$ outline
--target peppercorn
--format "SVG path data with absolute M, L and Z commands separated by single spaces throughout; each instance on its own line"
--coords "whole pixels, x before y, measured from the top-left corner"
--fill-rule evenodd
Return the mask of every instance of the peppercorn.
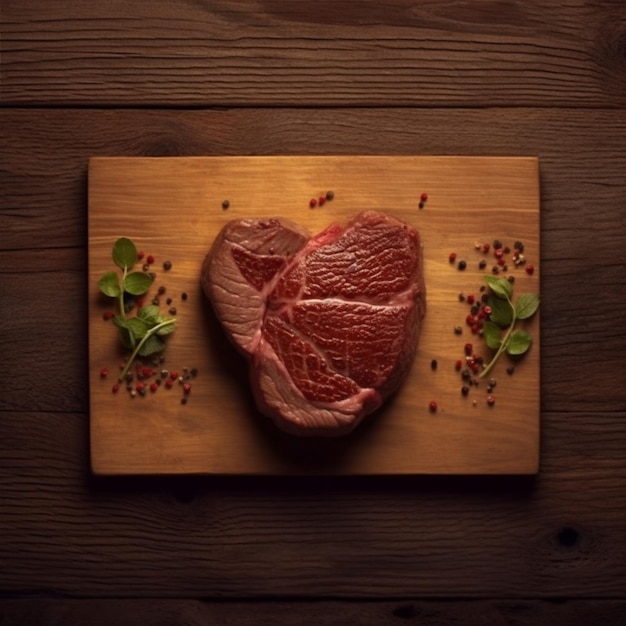
M 329 190 L 326 194 L 326 200 L 330 201 L 334 199 L 334 192 Z
M 433 400 L 429 403 L 429 410 L 432 412 L 436 412 L 438 407 L 437 402 Z
M 431 362 L 431 368 L 433 371 L 437 369 L 437 366 L 438 364 L 436 359 L 432 359 Z
M 458 269 L 461 270 L 465 270 L 466 266 L 466 261 L 462 260 L 458 262 Z
M 312 208 L 314 208 L 317 204 L 317 200 L 315 198 L 311 198 L 309 202 L 309 206 Z
M 223 210 L 227 210 L 229 208 L 230 204 L 229 200 L 227 199 L 226 199 L 222 201 L 222 208 Z
M 525 268 L 526 272 L 528 275 L 532 275 L 534 271 L 534 267 L 532 264 L 528 264 Z
M 168 260 L 163 263 L 163 268 L 165 271 L 169 271 L 172 267 L 172 265 L 171 261 Z
M 488 395 L 487 398 L 487 404 L 491 406 L 494 405 L 495 401 L 495 397 L 492 395 Z
M 422 194 L 421 192 L 420 201 L 422 202 L 426 202 L 428 198 L 428 194 L 424 192 Z
M 462 386 L 461 391 L 463 396 L 467 396 L 469 392 L 469 387 L 467 386 Z
M 449 255 L 449 262 L 453 264 L 457 257 L 457 256 L 456 252 L 451 252 Z
M 454 331 L 455 334 L 460 335 L 462 334 L 462 327 L 460 326 L 455 326 Z
M 494 239 L 493 244 L 494 249 L 499 249 L 503 247 L 503 245 L 501 241 L 497 239 Z
M 100 376 L 103 378 L 107 376 L 109 372 L 107 368 L 105 367 L 100 370 Z
M 162 295 L 163 294 L 167 291 L 166 290 L 165 286 L 159 286 L 157 290 L 157 293 Z
M 176 307 L 173 306 L 169 308 L 168 312 L 172 315 L 176 315 L 177 311 Z
M 184 301 L 186 301 L 188 299 L 188 295 L 187 292 L 183 292 L 181 295 L 181 299 Z
M 155 258 L 154 255 L 150 254 L 146 257 L 146 261 L 149 266 L 155 262 Z
M 324 205 L 326 201 L 326 197 L 324 196 L 320 196 L 318 199 L 318 203 L 320 207 Z
M 483 269 L 486 267 L 487 263 L 488 262 L 484 259 L 481 259 L 478 264 L 479 269 Z

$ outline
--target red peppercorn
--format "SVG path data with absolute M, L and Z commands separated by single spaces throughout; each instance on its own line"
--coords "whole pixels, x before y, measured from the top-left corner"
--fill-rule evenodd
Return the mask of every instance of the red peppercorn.
M 137 256 L 138 260 L 142 260 L 143 259 L 145 255 L 144 251 L 138 251 Z
M 164 384 L 167 389 L 171 389 L 173 385 L 173 381 L 171 378 L 167 378 L 169 379 L 166 379 Z
M 102 368 L 100 371 L 100 376 L 103 378 L 107 376 L 109 372 L 107 368 Z
M 490 244 L 488 243 L 484 243 L 482 247 L 484 253 L 485 251 L 485 253 L 489 252 L 490 248 Z
M 189 383 L 184 383 L 183 388 L 184 393 L 187 395 L 191 392 L 191 384 Z
M 323 206 L 326 201 L 326 197 L 324 196 L 320 196 L 318 200 L 318 203 L 320 207 Z
M 487 305 L 485 305 L 482 309 L 483 313 L 484 311 L 485 316 L 489 316 L 493 311 L 491 306 Z
M 170 379 L 173 381 L 179 378 L 179 373 L 176 371 L 174 370 L 170 372 Z
M 310 198 L 309 205 L 312 209 L 313 208 L 317 205 L 317 200 L 315 198 L 312 198 L 311 200 Z
M 115 383 L 112 387 L 112 393 L 117 393 L 119 391 L 120 385 L 117 383 Z
M 469 294 L 466 298 L 467 303 L 470 305 L 474 304 L 475 300 L 475 296 L 473 294 Z
M 152 382 L 149 387 L 151 392 L 155 392 L 157 391 L 159 386 L 156 382 Z
M 140 382 L 137 382 L 135 386 L 135 390 L 138 392 L 144 391 L 145 387 L 144 383 Z
M 149 254 L 146 259 L 146 261 L 148 264 L 152 264 L 155 262 L 155 258 L 153 255 Z
M 438 407 L 437 402 L 433 400 L 429 403 L 429 410 L 432 412 L 436 412 Z
M 462 360 L 457 360 L 455 364 L 455 369 L 458 371 L 460 371 L 462 367 Z
M 499 259 L 500 258 L 502 258 L 504 253 L 502 248 L 496 248 L 494 251 L 494 256 Z
M 428 195 L 426 192 L 422 192 L 420 196 L 420 201 L 422 202 L 426 202 L 428 199 Z
M 494 405 L 495 401 L 495 397 L 492 395 L 488 395 L 487 398 L 487 404 L 491 406 L 492 405 Z
M 103 313 L 103 316 L 102 316 L 105 321 L 108 321 L 112 319 L 115 315 L 114 313 L 110 311 L 107 311 Z
M 469 356 L 472 354 L 473 350 L 473 345 L 470 343 L 466 343 L 464 347 L 465 354 L 468 356 Z
M 528 275 L 532 275 L 534 271 L 534 266 L 531 264 L 527 264 L 525 267 L 526 272 Z
M 456 260 L 457 256 L 456 252 L 451 252 L 449 255 L 449 262 L 452 263 Z

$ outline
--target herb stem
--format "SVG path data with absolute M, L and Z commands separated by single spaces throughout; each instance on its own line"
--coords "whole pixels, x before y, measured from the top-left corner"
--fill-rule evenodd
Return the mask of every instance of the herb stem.
M 136 346 L 133 351 L 125 366 L 121 372 L 118 379 L 121 383 L 125 378 L 132 364 L 143 346 L 150 337 L 165 328 L 176 323 L 176 318 L 171 318 L 160 323 L 150 329 Z
M 511 335 L 514 329 L 517 318 L 515 308 L 508 296 L 506 299 L 512 309 L 512 319 L 508 329 L 497 351 L 488 365 L 482 371 L 479 375 L 479 378 L 483 378 L 488 375 L 503 352 L 505 352 Z

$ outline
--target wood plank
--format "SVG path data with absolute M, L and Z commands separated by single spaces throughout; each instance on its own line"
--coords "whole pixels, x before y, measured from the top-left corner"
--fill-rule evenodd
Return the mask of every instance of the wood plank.
M 371 625 L 418 621 L 422 626 L 455 626 L 459 624 L 488 624 L 496 625 L 514 623 L 519 626 L 587 626 L 593 623 L 605 626 L 621 626 L 626 604 L 619 600 L 575 600 L 564 602 L 494 600 L 458 601 L 405 599 L 397 601 L 271 601 L 213 602 L 179 599 L 122 600 L 118 599 L 101 600 L 43 599 L 38 598 L 25 600 L 0 600 L 0 616 L 5 626 L 73 626 L 77 624 L 131 626 L 169 626 L 174 623 L 180 626 L 247 626 L 273 624 L 288 624 L 292 626 L 321 626 L 343 624 Z
M 305 9 L 299 1 L 264 2 L 174 3 L 163 0 L 140 4 L 116 1 L 105 6 L 68 0 L 9 0 L 4 2 L 0 36 L 2 43 L 2 100 L 3 104 L 70 105 L 247 106 L 271 105 L 344 106 L 561 106 L 590 107 L 625 106 L 626 67 L 623 62 L 625 5 L 619 0 L 571 1 L 565 10 L 548 0 L 531 0 L 522 7 L 508 1 L 488 6 L 481 2 L 412 3 L 396 1 L 391 8 L 376 1 L 317 2 Z
M 622 598 L 625 580 L 626 476 L 624 412 L 544 415 L 543 471 L 534 480 L 505 477 L 303 478 L 237 477 L 88 478 L 88 424 L 85 414 L 4 413 L 0 425 L 0 492 L 2 511 L 0 518 L 0 588 L 7 594 L 40 594 L 88 597 L 318 597 L 322 596 L 366 598 L 405 597 Z
M 496 261 L 492 250 L 489 255 L 475 249 L 475 242 L 501 239 L 512 248 L 515 241 L 524 241 L 526 258 L 538 265 L 532 277 L 507 256 L 517 293 L 539 293 L 539 197 L 538 162 L 534 158 L 348 157 L 228 157 L 145 159 L 95 158 L 89 164 L 89 281 L 90 405 L 92 466 L 97 474 L 235 473 L 430 474 L 535 473 L 538 469 L 539 433 L 539 313 L 523 326 L 533 333 L 533 348 L 516 366 L 515 376 L 506 376 L 504 361 L 491 374 L 498 382 L 495 407 L 487 405 L 486 381 L 466 397 L 460 391 L 463 384 L 454 362 L 465 357 L 463 346 L 472 341 L 487 363 L 490 355 L 464 323 L 471 307 L 457 299 L 460 292 L 477 294 Z M 380 413 L 351 436 L 329 441 L 299 439 L 282 434 L 254 409 L 250 401 L 247 368 L 223 340 L 223 333 L 209 313 L 198 282 L 202 263 L 219 230 L 231 219 L 281 217 L 295 220 L 314 234 L 334 223 L 345 223 L 362 210 L 380 210 L 409 223 L 420 231 L 423 243 L 428 310 L 422 326 L 417 357 L 405 385 Z M 165 367 L 180 371 L 183 366 L 198 368 L 203 375 L 194 382 L 189 402 L 181 409 L 181 393 L 164 389 L 131 400 L 128 393 L 112 394 L 110 379 L 102 380 L 100 372 L 104 365 L 114 372 L 121 358 L 117 330 L 103 323 L 103 314 L 112 308 L 111 300 L 103 299 L 97 287 L 98 278 L 111 267 L 111 247 L 120 234 L 135 240 L 140 249 L 162 256 L 153 268 L 159 275 L 146 299 L 154 299 L 160 283 L 174 299 L 179 320 L 175 333 L 167 342 Z M 330 189 L 335 193 L 335 200 L 311 210 L 308 200 Z M 447 250 L 456 250 L 468 267 L 463 273 L 449 263 Z M 426 209 L 417 208 L 422 191 L 429 193 Z M 172 271 L 158 272 L 165 258 L 173 262 Z M 440 406 L 435 417 L 427 408 L 434 398 Z M 462 324 L 467 328 L 462 336 L 454 335 L 454 326 Z M 479 260 L 489 258 L 489 270 L 479 270 Z M 221 208 L 223 198 L 231 200 L 228 212 Z M 180 293 L 189 293 L 189 302 L 180 301 Z M 432 358 L 441 365 L 431 372 Z

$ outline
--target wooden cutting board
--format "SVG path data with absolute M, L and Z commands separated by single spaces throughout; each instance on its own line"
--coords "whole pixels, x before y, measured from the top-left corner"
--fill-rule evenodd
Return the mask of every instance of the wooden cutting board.
M 89 341 L 91 456 L 95 474 L 533 474 L 539 470 L 540 371 L 539 314 L 528 324 L 535 341 L 530 351 L 516 365 L 513 375 L 506 374 L 508 359 L 501 359 L 493 372 L 495 404 L 488 406 L 485 380 L 463 397 L 461 377 L 454 367 L 468 341 L 487 356 L 489 351 L 464 323 L 470 307 L 458 294 L 477 294 L 495 262 L 491 252 L 486 255 L 474 245 L 499 239 L 510 246 L 517 240 L 524 242 L 526 260 L 537 268 L 531 276 L 511 262 L 507 273 L 515 276 L 515 294 L 539 291 L 539 182 L 537 158 L 336 156 L 330 157 L 92 158 L 89 167 Z M 423 237 L 428 308 L 423 325 L 418 353 L 406 384 L 382 411 L 347 437 L 339 439 L 299 439 L 279 432 L 270 421 L 256 412 L 248 387 L 246 365 L 224 337 L 199 287 L 199 268 L 215 236 L 228 220 L 252 216 L 286 216 L 316 233 L 333 221 L 343 221 L 364 209 L 383 210 L 414 225 Z M 180 384 L 132 398 L 125 388 L 115 394 L 111 391 L 122 357 L 115 326 L 103 319 L 103 312 L 113 309 L 113 302 L 99 294 L 97 282 L 104 271 L 112 269 L 111 246 L 121 235 L 131 238 L 141 250 L 156 257 L 151 269 L 157 274 L 149 300 L 160 286 L 167 288 L 160 302 L 165 313 L 167 297 L 176 308 L 177 330 L 169 338 L 160 370 L 198 369 L 185 405 Z M 312 209 L 309 200 L 334 191 L 334 199 Z M 468 264 L 464 272 L 448 260 L 451 251 Z M 483 256 L 489 263 L 483 271 L 477 264 Z M 423 208 L 419 207 L 421 193 L 429 194 Z M 104 379 L 99 372 L 104 366 L 112 372 Z M 435 413 L 428 409 L 432 399 L 439 405 Z M 171 270 L 163 270 L 163 261 L 171 261 Z M 462 336 L 454 333 L 455 326 L 462 326 Z

